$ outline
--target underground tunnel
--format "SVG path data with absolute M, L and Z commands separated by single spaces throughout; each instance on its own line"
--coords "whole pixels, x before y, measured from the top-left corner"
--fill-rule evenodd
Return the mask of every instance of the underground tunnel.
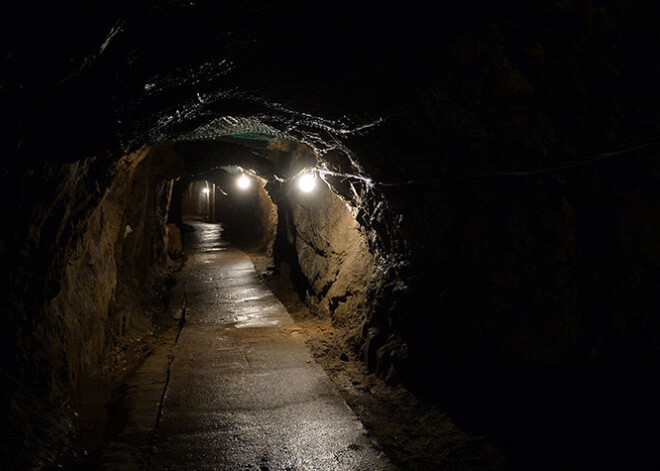
M 0 248 L 3 300 L 0 380 L 2 469 L 431 470 L 658 469 L 660 374 L 660 144 L 660 100 L 655 69 L 660 7 L 650 0 L 570 0 L 393 4 L 256 0 L 144 2 L 64 3 L 2 6 L 0 100 L 4 116 L 0 189 L 3 220 Z

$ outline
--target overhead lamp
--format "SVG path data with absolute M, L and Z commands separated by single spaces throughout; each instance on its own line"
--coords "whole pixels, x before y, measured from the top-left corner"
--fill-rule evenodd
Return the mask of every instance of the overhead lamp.
M 208 195 L 210 191 L 208 187 L 206 187 L 202 189 L 202 192 L 207 195 Z
M 242 190 L 245 190 L 250 187 L 251 181 L 250 183 L 250 178 L 246 175 L 245 174 L 241 174 L 238 178 L 236 182 L 238 188 Z
M 310 171 L 307 171 L 298 176 L 297 181 L 300 191 L 307 193 L 311 192 L 315 189 L 316 183 L 316 177 L 314 173 Z

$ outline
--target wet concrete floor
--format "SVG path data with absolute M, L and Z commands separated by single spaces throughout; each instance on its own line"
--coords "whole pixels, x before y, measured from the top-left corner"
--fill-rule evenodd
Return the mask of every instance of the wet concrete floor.
M 129 382 L 126 397 L 128 419 L 105 455 L 104 469 L 191 470 L 383 470 L 395 469 L 338 393 L 321 367 L 314 361 L 305 345 L 303 336 L 283 306 L 259 278 L 250 260 L 244 253 L 220 240 L 221 227 L 213 224 L 193 223 L 194 231 L 186 235 L 186 246 L 192 256 L 180 274 L 174 293 L 173 313 L 183 318 L 181 330 L 173 334 L 170 344 L 149 357 Z

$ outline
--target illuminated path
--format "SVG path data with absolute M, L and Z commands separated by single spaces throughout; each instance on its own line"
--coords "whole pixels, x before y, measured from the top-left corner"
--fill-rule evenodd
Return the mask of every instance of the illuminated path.
M 282 305 L 258 277 L 249 258 L 243 253 L 219 240 L 219 225 L 198 223 L 188 238 L 188 248 L 193 254 L 179 280 L 179 293 L 183 287 L 185 324 L 169 349 L 148 359 L 130 384 L 128 424 L 122 435 L 125 441 L 142 441 L 147 450 L 145 468 L 155 470 L 389 470 L 394 468 L 367 435 L 362 425 L 334 388 L 326 374 L 315 362 L 307 350 L 303 337 Z

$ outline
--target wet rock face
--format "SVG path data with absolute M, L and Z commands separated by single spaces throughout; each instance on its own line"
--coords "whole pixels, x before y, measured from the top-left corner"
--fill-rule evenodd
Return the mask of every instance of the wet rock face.
M 3 334 L 10 336 L 2 345 L 6 368 L 2 378 L 3 395 L 12 398 L 2 405 L 9 408 L 4 426 L 13 431 L 3 443 L 8 449 L 23 450 L 11 440 L 33 440 L 37 434 L 47 438 L 35 442 L 30 460 L 48 459 L 58 448 L 47 449 L 59 440 L 61 446 L 69 425 L 68 395 L 80 379 L 94 372 L 107 348 L 143 334 L 152 325 L 146 300 L 151 287 L 156 283 L 165 260 L 164 243 L 166 213 L 171 189 L 171 179 L 180 167 L 175 155 L 157 147 L 155 150 L 144 149 L 113 162 L 94 159 L 76 163 L 55 165 L 38 172 L 28 171 L 30 185 L 22 189 L 27 193 L 31 187 L 38 195 L 25 195 L 13 213 L 16 223 L 12 233 L 24 248 L 6 260 L 13 264 L 12 283 L 6 299 L 9 316 L 3 319 L 7 324 Z M 12 452 L 17 467 L 26 466 L 28 457 Z
M 372 279 L 376 270 L 374 258 L 367 243 L 364 229 L 360 227 L 347 204 L 323 182 L 319 181 L 315 190 L 308 194 L 292 194 L 290 204 L 293 241 L 299 266 L 308 283 L 307 303 L 311 312 L 319 316 L 331 316 L 335 324 L 353 328 L 360 324 L 364 319 L 367 300 L 367 294 L 372 287 Z

